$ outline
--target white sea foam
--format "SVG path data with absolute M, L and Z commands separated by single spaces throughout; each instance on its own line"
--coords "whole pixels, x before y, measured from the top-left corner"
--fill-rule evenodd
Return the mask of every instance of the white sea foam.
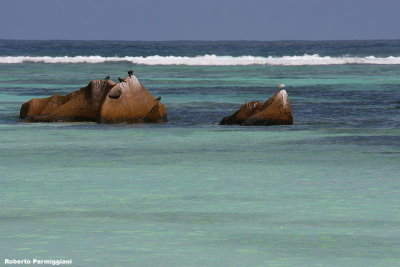
M 192 57 L 172 56 L 161 56 L 157 55 L 144 57 L 132 57 L 128 56 L 122 57 L 83 56 L 77 56 L 71 57 L 67 56 L 59 57 L 40 56 L 36 57 L 28 56 L 0 56 L 0 64 L 15 64 L 27 62 L 38 63 L 62 63 L 66 64 L 77 63 L 92 63 L 117 62 L 128 62 L 140 65 L 213 65 L 217 66 L 222 65 L 226 66 L 235 65 L 284 65 L 289 66 L 312 65 L 331 65 L 354 64 L 400 64 L 400 57 L 388 56 L 390 57 L 378 57 L 372 56 L 362 57 L 344 56 L 340 57 L 320 56 L 318 54 L 310 55 L 305 54 L 301 56 L 264 57 L 248 56 L 240 56 L 236 57 L 230 56 L 205 55 Z

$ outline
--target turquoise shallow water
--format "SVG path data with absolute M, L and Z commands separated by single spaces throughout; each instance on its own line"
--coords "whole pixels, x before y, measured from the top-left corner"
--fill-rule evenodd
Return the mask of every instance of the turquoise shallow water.
M 0 258 L 72 259 L 75 266 L 400 266 L 400 260 L 400 65 L 272 66 L 134 66 L 137 76 L 153 95 L 161 95 L 168 112 L 169 122 L 162 125 L 103 125 L 92 123 L 25 124 L 18 121 L 20 104 L 32 98 L 67 93 L 86 85 L 91 78 L 100 78 L 109 73 L 114 76 L 123 76 L 130 64 L 123 62 L 92 64 L 52 64 L 36 63 L 0 64 Z M 266 127 L 218 126 L 219 120 L 239 108 L 242 103 L 254 99 L 267 99 L 282 81 L 286 84 L 294 115 L 294 125 Z
M 37 257 L 72 258 L 77 265 L 106 266 L 113 264 L 126 265 L 193 266 L 308 265 L 391 266 L 399 263 L 399 224 L 398 147 L 366 146 L 334 142 L 355 136 L 349 133 L 332 133 L 321 130 L 297 132 L 284 129 L 221 129 L 216 126 L 209 128 L 166 128 L 158 126 L 142 127 L 120 127 L 88 125 L 38 125 L 1 126 L 2 214 L 1 218 L 2 254 L 18 258 Z M 398 135 L 398 131 L 378 134 L 384 139 Z M 375 138 L 377 133 L 357 134 L 358 138 Z

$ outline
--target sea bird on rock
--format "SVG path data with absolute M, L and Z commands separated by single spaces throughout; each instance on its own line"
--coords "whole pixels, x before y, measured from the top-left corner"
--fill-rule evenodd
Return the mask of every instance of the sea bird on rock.
M 125 82 L 125 80 L 119 77 L 118 78 L 118 79 L 120 83 Z
M 285 88 L 285 84 L 280 84 L 278 87 L 278 89 L 282 89 Z
M 107 75 L 105 78 L 105 80 L 109 80 L 110 79 L 110 75 Z
M 154 100 L 159 101 L 161 100 L 161 96 L 158 97 Z
M 133 70 L 131 68 L 128 72 L 129 77 L 131 77 L 133 74 Z

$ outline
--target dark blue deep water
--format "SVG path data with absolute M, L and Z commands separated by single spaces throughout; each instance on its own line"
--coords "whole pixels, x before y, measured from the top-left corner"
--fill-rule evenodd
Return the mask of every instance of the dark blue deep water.
M 318 54 L 321 56 L 341 56 L 345 55 L 362 56 L 377 56 L 381 57 L 396 56 L 400 56 L 400 40 L 352 41 L 217 41 L 163 41 L 159 42 L 133 41 L 26 41 L 0 40 L 0 56 L 75 56 L 79 55 L 84 56 L 96 55 L 105 56 L 150 56 L 154 55 L 169 56 L 187 56 L 191 57 L 199 55 L 210 54 L 215 54 L 221 56 L 240 56 L 244 55 L 261 56 L 291 56 L 309 54 Z

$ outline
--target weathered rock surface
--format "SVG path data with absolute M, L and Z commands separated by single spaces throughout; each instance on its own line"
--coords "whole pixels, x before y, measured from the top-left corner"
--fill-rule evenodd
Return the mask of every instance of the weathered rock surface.
M 258 103 L 253 110 L 249 109 L 251 112 L 246 112 L 246 106 L 250 103 L 258 102 L 256 101 L 250 102 L 245 104 L 237 112 L 230 116 L 223 118 L 220 124 L 240 124 L 244 126 L 266 125 L 288 125 L 293 124 L 293 114 L 291 108 L 289 99 L 286 90 L 279 90 L 260 107 Z
M 100 114 L 99 122 L 104 123 L 119 123 L 123 122 L 130 123 L 144 122 L 159 123 L 167 121 L 167 115 L 166 110 L 163 104 L 148 92 L 134 75 L 125 78 L 124 81 L 117 84 L 111 89 L 103 103 Z
M 220 125 L 224 125 L 241 124 L 248 118 L 256 113 L 260 112 L 262 108 L 263 105 L 261 101 L 253 101 L 245 103 L 238 111 L 237 110 L 234 114 L 225 117 L 221 120 Z
M 104 99 L 110 90 L 115 84 L 114 82 L 105 80 L 92 80 L 87 86 L 80 89 L 65 96 L 58 95 L 54 95 L 48 98 L 39 98 L 30 100 L 22 105 L 20 111 L 20 119 L 29 122 L 61 122 L 84 121 L 97 121 L 100 109 Z
M 124 122 L 128 123 L 143 122 L 148 122 L 159 123 L 167 120 L 166 110 L 163 104 L 149 93 L 141 84 L 134 75 L 130 77 L 125 78 L 123 82 L 117 84 L 112 81 L 106 80 L 92 80 L 86 87 L 65 96 L 56 95 L 46 98 L 39 98 L 30 100 L 22 105 L 20 111 L 20 119 L 26 122 L 60 122 L 91 121 L 105 123 L 119 123 Z

